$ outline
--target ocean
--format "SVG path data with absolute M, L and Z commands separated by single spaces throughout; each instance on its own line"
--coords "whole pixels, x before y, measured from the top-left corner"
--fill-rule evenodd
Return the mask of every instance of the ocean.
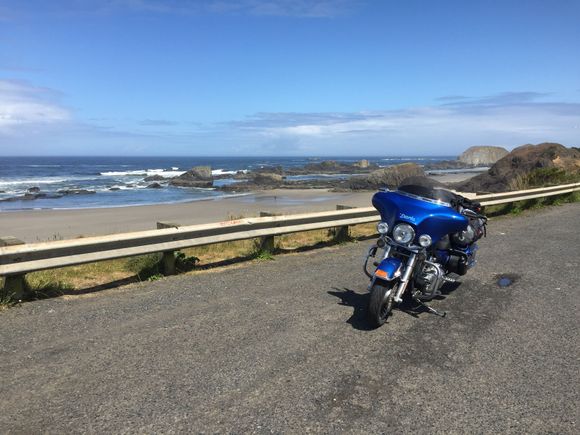
M 0 157 L 0 212 L 33 209 L 68 209 L 113 207 L 186 202 L 199 200 L 216 199 L 230 195 L 213 188 L 203 189 L 182 188 L 169 186 L 159 189 L 146 188 L 152 183 L 144 181 L 146 176 L 159 175 L 168 178 L 179 175 L 194 166 L 203 165 L 211 166 L 214 174 L 234 174 L 238 171 L 280 165 L 285 168 L 300 167 L 316 161 L 331 160 L 348 163 L 366 159 L 381 166 L 387 166 L 407 162 L 412 162 L 423 165 L 438 161 L 454 159 L 454 156 L 394 157 L 357 157 L 139 157 Z M 237 181 L 233 179 L 226 178 L 214 181 L 214 187 Z M 315 174 L 306 176 L 288 177 L 292 179 L 315 179 L 326 175 Z M 27 196 L 34 199 L 21 199 L 30 189 L 37 194 Z

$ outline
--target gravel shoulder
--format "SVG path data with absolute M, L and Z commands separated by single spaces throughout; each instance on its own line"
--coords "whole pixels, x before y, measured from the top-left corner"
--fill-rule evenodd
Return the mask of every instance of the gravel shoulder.
M 569 204 L 490 221 L 488 237 L 481 242 L 478 266 L 465 276 L 462 284 L 431 305 L 449 313 L 445 320 L 426 313 L 414 314 L 397 310 L 384 327 L 371 332 L 365 322 L 366 282 L 360 263 L 371 241 L 343 245 L 200 274 L 179 276 L 89 295 L 32 302 L 0 313 L 0 362 L 4 371 L 0 385 L 0 425 L 3 433 L 94 433 L 269 432 L 524 433 L 578 433 L 580 372 L 577 364 L 580 357 L 578 275 L 580 264 L 580 204 Z M 500 289 L 495 283 L 500 273 L 514 278 L 513 286 Z

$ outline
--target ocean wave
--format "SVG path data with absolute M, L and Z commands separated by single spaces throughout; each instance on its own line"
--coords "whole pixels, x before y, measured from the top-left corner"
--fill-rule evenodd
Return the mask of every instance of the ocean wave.
M 240 171 L 234 170 L 216 169 L 211 171 L 213 176 L 226 175 L 234 175 L 238 173 L 239 172 L 246 173 L 249 171 L 247 170 L 242 170 Z
M 74 178 L 52 177 L 42 177 L 44 178 L 24 179 L 11 179 L 13 180 L 0 179 L 0 189 L 4 186 L 30 185 L 47 184 L 64 183 L 62 182 L 72 181 L 89 180 L 93 178 Z
M 58 167 L 62 167 L 62 165 L 46 165 L 36 164 L 32 164 L 30 165 L 24 165 L 22 166 L 29 167 L 50 167 L 54 168 Z
M 162 169 L 142 169 L 144 170 L 122 171 L 114 171 L 100 172 L 99 174 L 102 176 L 112 177 L 125 176 L 133 176 L 131 177 L 140 176 L 150 176 L 157 175 L 161 176 L 165 178 L 170 178 L 175 177 L 181 175 L 187 171 L 182 171 L 172 170 L 170 171 Z
M 436 157 L 432 158 L 426 157 L 395 157 L 391 158 L 383 158 L 380 160 L 385 161 L 434 161 L 438 161 L 445 160 L 445 158 L 441 157 Z

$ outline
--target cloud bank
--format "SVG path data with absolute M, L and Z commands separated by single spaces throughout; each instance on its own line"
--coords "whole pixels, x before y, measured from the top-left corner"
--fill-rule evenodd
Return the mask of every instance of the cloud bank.
M 25 81 L 11 80 L 0 80 L 0 135 L 5 135 L 22 133 L 23 129 L 53 124 L 65 123 L 71 119 L 71 115 L 69 111 L 58 102 L 60 94 L 53 90 L 46 88 L 34 86 Z
M 62 95 L 54 90 L 15 80 L 0 80 L 0 155 L 30 154 L 99 154 L 116 155 L 125 154 L 160 155 L 265 155 L 455 155 L 472 145 L 500 145 L 510 149 L 521 144 L 554 141 L 570 146 L 580 146 L 580 103 L 549 100 L 550 94 L 531 92 L 506 92 L 482 97 L 456 96 L 441 97 L 432 105 L 394 110 L 320 113 L 298 112 L 257 113 L 244 119 L 211 124 L 198 124 L 193 119 L 188 121 L 152 118 L 130 121 L 105 118 L 83 120 L 61 103 Z

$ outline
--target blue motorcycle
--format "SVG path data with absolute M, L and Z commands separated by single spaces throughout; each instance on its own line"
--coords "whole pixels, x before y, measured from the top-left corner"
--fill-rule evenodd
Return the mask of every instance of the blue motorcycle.
M 379 238 L 369 251 L 364 264 L 364 271 L 370 279 L 370 298 L 368 308 L 369 322 L 375 328 L 385 323 L 395 304 L 400 304 L 404 297 L 409 297 L 432 313 L 446 316 L 423 303 L 440 295 L 443 284 L 447 282 L 455 282 L 458 277 L 465 274 L 476 262 L 477 240 L 485 235 L 487 219 L 482 213 L 480 204 L 445 189 L 416 185 L 402 185 L 395 191 L 384 189 L 373 195 L 372 204 L 380 212 L 381 220 L 377 226 Z M 373 263 L 376 268 L 372 274 L 369 270 L 369 259 L 374 259 Z

